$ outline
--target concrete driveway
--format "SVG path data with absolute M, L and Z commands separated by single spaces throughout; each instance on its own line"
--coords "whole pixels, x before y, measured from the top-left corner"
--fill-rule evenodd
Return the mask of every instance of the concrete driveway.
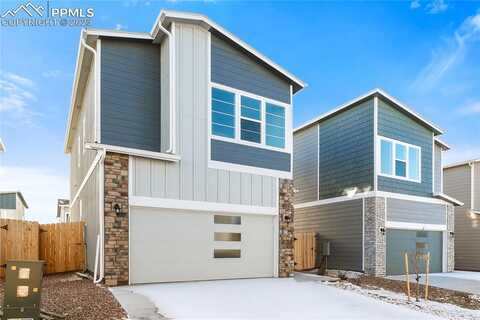
M 131 305 L 127 305 L 121 300 L 134 301 L 128 298 L 128 293 L 144 296 L 157 308 L 158 312 L 167 318 L 188 319 L 188 318 L 221 319 L 243 318 L 272 319 L 284 318 L 289 319 L 348 319 L 352 320 L 363 319 L 375 320 L 386 319 L 414 319 L 418 320 L 429 319 L 439 319 L 432 315 L 416 311 L 403 306 L 388 303 L 350 291 L 328 286 L 318 281 L 300 280 L 293 279 L 264 278 L 260 279 L 249 279 L 172 283 L 137 285 L 112 289 L 113 294 L 118 297 L 119 290 L 123 295 L 123 299 L 119 299 L 131 318 L 154 319 L 145 314 L 137 315 Z M 151 315 L 152 308 L 144 305 L 143 311 L 148 307 Z
M 437 273 L 429 275 L 429 282 L 431 286 L 474 294 L 480 295 L 480 272 L 459 271 L 455 271 L 450 273 Z M 386 278 L 405 281 L 405 276 L 390 276 Z M 426 277 L 422 274 L 421 283 L 424 283 Z M 414 276 L 410 274 L 410 281 L 414 281 Z

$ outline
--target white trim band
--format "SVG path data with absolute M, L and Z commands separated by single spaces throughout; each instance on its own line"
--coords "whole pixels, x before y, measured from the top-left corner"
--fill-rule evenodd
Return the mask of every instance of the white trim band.
M 445 225 L 433 224 L 429 224 L 413 223 L 403 222 L 387 221 L 386 224 L 386 228 L 391 229 L 415 230 L 436 231 L 447 231 L 447 226 Z
M 110 152 L 125 154 L 133 156 L 162 160 L 166 161 L 177 162 L 181 160 L 181 156 L 177 155 L 150 151 L 132 148 L 116 146 L 103 144 L 91 143 L 87 143 L 86 146 L 87 149 L 103 149 Z

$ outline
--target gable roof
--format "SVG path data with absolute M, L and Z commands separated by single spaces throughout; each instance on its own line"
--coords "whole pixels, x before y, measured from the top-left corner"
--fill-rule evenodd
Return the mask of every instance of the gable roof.
M 371 98 L 375 96 L 378 96 L 386 100 L 398 109 L 404 112 L 419 122 L 423 125 L 429 128 L 437 135 L 444 133 L 441 129 L 429 121 L 428 121 L 422 117 L 417 113 L 381 89 L 376 88 L 334 109 L 316 118 L 305 123 L 294 129 L 294 133 L 295 133 L 317 123 L 322 121 L 346 110 L 352 107 L 360 102 Z
M 154 42 L 159 41 L 162 32 L 158 26 L 160 24 L 167 25 L 174 21 L 186 21 L 203 25 L 208 29 L 213 29 L 226 37 L 247 52 L 278 73 L 292 83 L 294 93 L 307 86 L 307 84 L 280 66 L 228 31 L 205 16 L 197 13 L 161 10 L 150 32 L 133 32 L 105 29 L 84 29 L 81 31 L 75 70 L 67 127 L 65 139 L 64 149 L 67 154 L 70 151 L 72 126 L 76 117 L 80 110 L 76 108 L 78 97 L 82 94 L 78 89 L 81 75 L 86 72 L 86 68 L 83 64 L 85 50 L 81 43 L 82 39 L 95 39 L 99 37 L 109 37 L 148 40 Z
M 28 208 L 28 206 L 21 192 L 19 191 L 10 191 L 6 190 L 8 191 L 0 191 L 0 194 L 15 194 L 19 197 L 23 204 L 25 208 Z

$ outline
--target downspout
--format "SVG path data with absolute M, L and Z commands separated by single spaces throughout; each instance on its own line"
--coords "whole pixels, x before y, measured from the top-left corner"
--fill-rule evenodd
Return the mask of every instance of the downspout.
M 169 39 L 169 56 L 170 60 L 169 67 L 169 98 L 169 111 L 170 130 L 169 141 L 169 148 L 165 151 L 167 153 L 176 154 L 176 128 L 175 123 L 176 119 L 175 114 L 175 83 L 176 79 L 175 74 L 175 47 L 174 38 L 171 32 L 169 31 L 163 26 L 161 21 L 159 21 L 158 24 L 159 29 L 167 35 Z
M 82 31 L 81 44 L 82 45 L 89 51 L 93 54 L 94 68 L 93 73 L 95 81 L 96 83 L 98 79 L 96 75 L 97 71 L 97 54 L 96 50 L 87 44 L 85 40 L 85 35 L 84 31 Z M 95 83 L 94 88 L 94 127 L 95 139 L 93 139 L 97 142 L 98 141 L 97 132 L 97 126 L 98 118 L 97 120 L 98 104 L 97 99 L 98 89 L 97 89 L 99 84 Z

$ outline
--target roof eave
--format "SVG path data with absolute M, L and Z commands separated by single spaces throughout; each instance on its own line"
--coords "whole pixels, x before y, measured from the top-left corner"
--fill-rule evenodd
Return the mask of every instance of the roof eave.
M 434 197 L 438 198 L 451 203 L 455 206 L 463 206 L 464 204 L 464 203 L 454 198 L 443 193 L 437 193 L 433 195 L 435 196 Z
M 447 169 L 457 167 L 459 166 L 470 165 L 477 162 L 480 162 L 480 158 L 478 159 L 467 160 L 465 161 L 455 162 L 444 166 L 443 169 Z

